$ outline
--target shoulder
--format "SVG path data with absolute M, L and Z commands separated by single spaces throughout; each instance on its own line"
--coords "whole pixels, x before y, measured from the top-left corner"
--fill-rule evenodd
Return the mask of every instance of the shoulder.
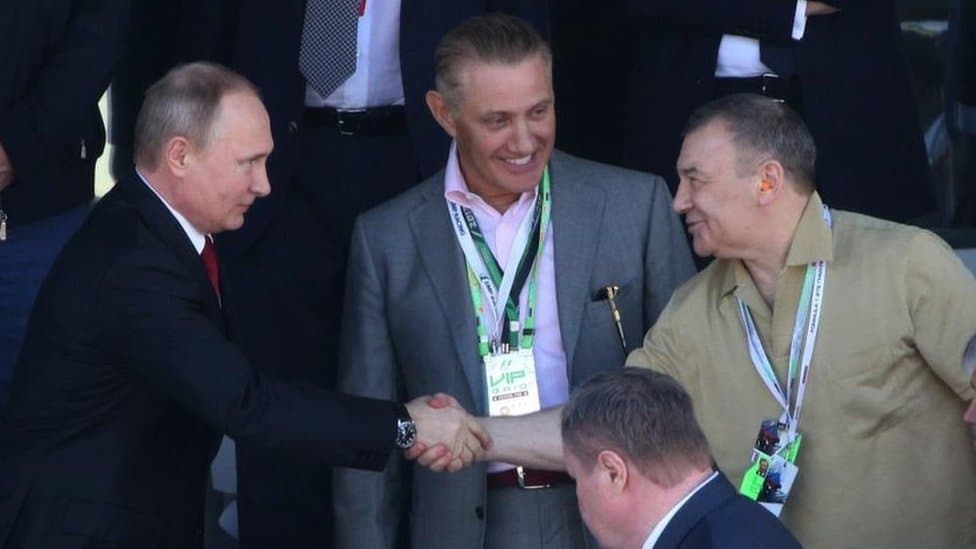
M 616 195 L 627 193 L 632 193 L 639 197 L 649 197 L 657 191 L 667 188 L 664 180 L 660 176 L 610 165 L 573 156 L 569 154 L 558 150 L 554 150 L 551 159 L 553 178 L 559 178 L 565 173 L 571 174 L 573 178 L 583 184 L 609 191 Z
M 673 292 L 666 311 L 667 317 L 662 313 L 660 322 L 666 321 L 679 324 L 688 321 L 695 321 L 699 324 L 704 315 L 708 314 L 715 309 L 721 301 L 725 287 L 724 282 L 733 275 L 732 270 L 734 266 L 733 260 L 715 259 L 707 267 L 690 278 Z
M 718 549 L 774 548 L 781 549 L 799 548 L 800 545 L 780 520 L 757 503 L 747 499 L 743 496 L 737 495 L 725 505 L 714 510 L 705 517 L 700 526 L 707 529 L 711 547 Z
M 870 253 L 883 254 L 898 250 L 905 251 L 906 247 L 940 248 L 944 250 L 951 250 L 945 242 L 932 232 L 915 226 L 903 224 L 843 210 L 831 210 L 833 221 L 832 231 L 834 235 L 835 251 L 842 253 L 850 251 L 860 254 Z
M 370 226 L 379 225 L 384 225 L 404 223 L 410 214 L 420 207 L 435 203 L 443 205 L 444 185 L 444 175 L 442 170 L 400 194 L 370 209 L 359 216 L 359 222 Z
M 938 271 L 946 269 L 957 270 L 967 270 L 954 250 L 941 238 L 929 230 L 850 212 L 832 210 L 834 217 L 833 233 L 834 243 L 834 268 L 850 268 L 860 272 L 876 273 L 880 276 L 890 276 L 894 272 L 908 273 L 921 270 Z

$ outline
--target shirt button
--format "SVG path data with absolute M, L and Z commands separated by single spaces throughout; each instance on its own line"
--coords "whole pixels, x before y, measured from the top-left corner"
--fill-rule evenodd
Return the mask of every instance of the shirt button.
M 483 520 L 484 520 L 484 510 L 482 506 L 477 506 L 475 509 L 475 514 L 478 519 Z

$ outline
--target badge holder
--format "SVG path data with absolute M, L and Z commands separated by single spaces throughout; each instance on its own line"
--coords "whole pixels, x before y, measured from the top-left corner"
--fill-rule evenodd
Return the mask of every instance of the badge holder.
M 795 464 L 803 437 L 798 434 L 792 442 L 788 442 L 789 436 L 786 424 L 776 420 L 765 420 L 761 426 L 751 456 L 751 464 L 745 472 L 739 490 L 741 494 L 757 502 L 778 517 L 789 495 L 799 470 Z
M 491 354 L 484 357 L 488 400 L 488 411 L 490 416 L 516 416 L 531 413 L 541 409 L 533 354 L 531 349 L 519 349 L 514 351 L 497 354 Z

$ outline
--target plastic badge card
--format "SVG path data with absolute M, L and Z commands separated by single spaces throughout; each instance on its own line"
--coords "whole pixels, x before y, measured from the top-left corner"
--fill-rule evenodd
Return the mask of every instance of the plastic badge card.
M 534 359 L 531 350 L 518 350 L 518 351 L 484 357 L 486 372 L 487 391 L 490 416 L 516 416 L 531 413 L 541 409 Z
M 754 449 L 752 459 L 752 465 L 746 470 L 739 492 L 756 501 L 775 515 L 779 516 L 791 490 L 798 471 L 797 467 L 780 455 L 770 456 Z
M 798 469 L 794 463 L 803 438 L 798 435 L 793 442 L 784 447 L 788 439 L 786 424 L 773 420 L 766 420 L 762 424 L 754 446 L 749 466 L 744 474 L 740 487 L 740 493 L 758 502 L 775 515 L 779 516 L 792 488 Z

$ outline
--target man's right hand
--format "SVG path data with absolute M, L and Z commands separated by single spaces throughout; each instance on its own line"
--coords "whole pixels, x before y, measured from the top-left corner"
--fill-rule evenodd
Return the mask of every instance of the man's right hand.
M 446 470 L 454 472 L 473 463 L 482 457 L 491 443 L 490 437 L 478 421 L 465 411 L 456 400 L 447 395 L 438 395 L 434 397 L 423 396 L 407 403 L 406 407 L 417 429 L 417 444 L 406 453 L 408 460 L 422 455 L 426 458 L 420 463 L 436 471 Z
M 2 191 L 12 182 L 14 172 L 8 156 L 1 142 L 0 145 L 0 191 Z

